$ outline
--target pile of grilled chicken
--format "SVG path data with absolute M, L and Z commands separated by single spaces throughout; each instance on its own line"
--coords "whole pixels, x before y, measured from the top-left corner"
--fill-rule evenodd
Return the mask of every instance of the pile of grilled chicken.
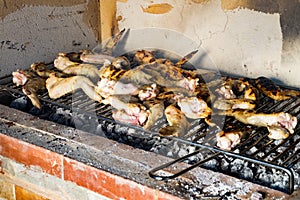
M 167 123 L 159 129 L 159 134 L 163 136 L 169 136 L 184 137 L 191 125 L 191 120 L 202 119 L 210 126 L 219 126 L 211 121 L 212 114 L 223 115 L 233 117 L 242 123 L 254 126 L 265 127 L 269 132 L 268 137 L 272 139 L 286 139 L 293 133 L 297 124 L 297 118 L 285 112 L 269 113 L 258 113 L 254 111 L 259 102 L 260 96 L 264 95 L 277 101 L 285 100 L 300 95 L 299 91 L 291 90 L 285 90 L 274 84 L 271 80 L 264 77 L 253 79 L 223 77 L 216 80 L 203 79 L 203 76 L 213 77 L 214 72 L 209 72 L 198 69 L 187 69 L 182 66 L 198 51 L 191 52 L 176 63 L 164 58 L 155 58 L 155 52 L 143 50 L 137 50 L 131 58 L 124 56 L 113 58 L 110 54 L 112 49 L 121 37 L 122 31 L 111 40 L 101 54 L 94 54 L 85 50 L 79 53 L 59 53 L 54 62 L 54 69 L 48 69 L 44 63 L 34 63 L 28 70 L 18 70 L 12 73 L 14 83 L 21 86 L 23 91 L 29 98 L 34 106 L 42 108 L 38 96 L 39 91 L 48 91 L 50 99 L 56 99 L 80 89 L 90 98 L 97 102 L 111 105 L 113 109 L 112 117 L 117 121 L 143 127 L 145 129 L 151 129 L 159 119 L 165 118 Z M 222 149 L 230 150 L 240 143 L 245 135 L 242 130 L 227 131 L 221 130 L 216 135 L 216 146 Z

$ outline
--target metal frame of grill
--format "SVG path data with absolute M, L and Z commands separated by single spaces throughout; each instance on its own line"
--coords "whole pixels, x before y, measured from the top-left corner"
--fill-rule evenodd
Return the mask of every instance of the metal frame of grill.
M 226 151 L 206 144 L 208 141 L 214 139 L 214 131 L 203 132 L 203 126 L 188 136 L 194 136 L 193 139 L 170 137 L 169 139 L 183 144 L 192 146 L 196 148 L 194 152 L 178 158 L 173 161 L 160 166 L 150 171 L 148 175 L 158 180 L 165 180 L 177 177 L 194 168 L 199 166 L 207 168 L 205 164 L 213 159 L 224 159 L 230 162 L 234 159 L 239 159 L 257 165 L 263 166 L 271 170 L 273 169 L 281 171 L 288 177 L 288 184 L 287 188 L 274 188 L 290 194 L 294 191 L 294 173 L 292 168 L 300 159 L 299 149 L 294 152 L 295 147 L 300 144 L 300 139 L 295 137 L 300 133 L 299 126 L 296 127 L 295 133 L 288 138 L 277 142 L 267 137 L 267 133 L 260 128 L 254 127 L 250 136 L 243 141 L 231 151 Z M 42 101 L 77 112 L 88 114 L 92 112 L 96 114 L 98 120 L 104 121 L 135 129 L 138 132 L 137 137 L 151 137 L 159 134 L 155 131 L 147 131 L 140 127 L 135 126 L 118 122 L 111 118 L 111 106 L 97 103 L 87 98 L 81 93 L 76 93 L 71 95 L 67 95 L 54 101 L 49 98 L 47 92 L 39 96 Z M 300 99 L 294 98 L 284 101 L 280 101 L 276 102 L 265 97 L 263 105 L 257 109 L 257 111 L 266 112 L 284 111 L 296 116 L 299 120 L 300 112 Z M 160 171 L 172 166 L 176 165 L 176 163 L 183 162 L 204 151 L 208 152 L 205 157 L 192 163 L 189 167 L 181 171 L 171 174 L 161 174 Z M 11 76 L 0 77 L 0 89 L 9 91 L 14 94 L 24 95 L 20 89 L 12 83 Z M 271 186 L 256 180 L 250 180 L 242 177 L 238 174 L 227 173 L 226 169 L 223 173 L 240 178 L 269 187 Z M 253 146 L 257 147 L 255 151 L 249 151 Z M 234 121 L 233 117 L 226 120 Z M 205 123 L 203 122 L 198 120 L 197 123 Z M 212 137 L 205 137 L 210 134 Z

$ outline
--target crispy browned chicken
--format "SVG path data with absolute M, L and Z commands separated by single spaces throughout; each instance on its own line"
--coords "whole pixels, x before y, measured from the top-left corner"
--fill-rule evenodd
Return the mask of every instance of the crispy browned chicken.
M 36 74 L 43 78 L 48 78 L 52 72 L 53 73 L 54 73 L 56 77 L 65 77 L 68 75 L 66 74 L 61 72 L 57 72 L 53 70 L 48 69 L 46 65 L 44 64 L 46 63 L 33 63 L 30 67 Z
M 40 109 L 41 107 L 41 103 L 38 97 L 38 93 L 41 91 L 42 91 L 46 90 L 45 83 L 45 79 L 38 76 L 33 72 L 29 70 L 18 70 L 12 73 L 13 77 L 13 81 L 17 86 L 21 85 L 23 93 L 29 98 L 34 106 Z
M 190 125 L 184 113 L 179 109 L 173 105 L 169 105 L 165 110 L 164 114 L 165 114 L 168 124 L 167 126 L 163 127 L 159 130 L 159 134 L 163 136 L 170 136 L 183 137 L 187 132 Z
M 182 70 L 176 66 L 157 63 L 155 62 L 153 63 L 141 65 L 131 70 L 126 71 L 122 76 L 120 80 L 133 83 L 138 86 L 149 85 L 155 83 L 158 85 L 169 88 L 177 87 L 184 88 L 190 91 L 195 91 L 196 87 L 198 83 L 198 78 L 185 77 Z
M 283 89 L 282 89 L 272 81 L 272 80 L 265 77 L 260 77 L 258 78 L 257 78 L 255 82 L 256 82 L 257 88 L 261 91 L 267 96 L 275 100 L 286 100 L 291 98 L 292 97 L 300 96 L 300 92 L 295 90 Z
M 151 100 L 149 101 L 145 101 L 144 100 L 143 105 L 145 105 L 149 114 L 149 115 L 145 124 L 143 127 L 143 128 L 147 130 L 148 129 L 152 127 L 157 121 L 158 120 L 163 117 L 164 109 L 164 103 L 161 101 Z
M 297 118 L 293 116 L 288 113 L 282 112 L 268 114 L 264 113 L 256 113 L 248 111 L 244 111 L 236 110 L 238 111 L 229 110 L 224 112 L 226 115 L 235 117 L 237 120 L 245 124 L 248 124 L 261 127 L 266 127 L 269 129 L 270 133 L 270 137 L 275 138 L 280 138 L 280 137 L 285 138 L 287 137 L 287 133 L 293 134 L 295 128 L 297 124 Z M 281 134 L 281 136 L 278 136 L 278 134 Z

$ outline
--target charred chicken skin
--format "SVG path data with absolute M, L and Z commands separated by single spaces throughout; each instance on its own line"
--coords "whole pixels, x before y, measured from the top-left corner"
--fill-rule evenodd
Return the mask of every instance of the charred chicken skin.
M 41 103 L 38 97 L 38 93 L 41 91 L 42 91 L 46 90 L 45 83 L 45 79 L 38 76 L 33 72 L 29 70 L 16 70 L 18 71 L 12 73 L 13 77 L 13 82 L 18 86 L 22 86 L 22 90 L 25 95 L 29 98 L 34 106 L 40 109 L 41 109 Z
M 257 86 L 257 88 L 261 91 L 267 96 L 275 100 L 285 100 L 289 99 L 293 97 L 300 96 L 300 92 L 295 90 L 283 89 L 282 89 L 271 80 L 265 77 L 258 77 L 255 82 Z
M 164 127 L 159 130 L 159 134 L 163 136 L 172 136 L 181 137 L 185 135 L 187 131 L 189 126 L 189 122 L 188 122 L 186 117 L 184 113 L 174 105 L 169 105 L 165 110 L 164 114 L 165 114 L 168 124 L 168 125 Z

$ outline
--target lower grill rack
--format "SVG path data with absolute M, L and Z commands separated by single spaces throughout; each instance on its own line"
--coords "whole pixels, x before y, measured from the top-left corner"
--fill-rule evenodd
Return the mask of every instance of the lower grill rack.
M 278 165 L 273 163 L 260 160 L 243 155 L 218 149 L 208 146 L 178 138 L 173 139 L 185 144 L 197 147 L 198 150 L 157 167 L 153 169 L 149 172 L 149 176 L 157 180 L 166 180 L 173 179 L 197 167 L 201 167 L 215 171 L 221 172 L 225 174 L 249 181 L 275 189 L 290 194 L 294 191 L 295 184 L 294 183 L 295 179 L 293 169 L 285 165 Z M 195 159 L 190 166 L 182 170 L 173 173 L 174 169 L 178 163 L 183 162 L 191 163 L 189 162 Z M 205 151 L 210 151 L 205 158 L 203 158 Z M 261 169 L 262 173 L 256 172 Z M 292 160 L 299 160 L 299 158 L 295 158 Z M 203 159 L 198 159 L 200 157 Z
M 190 123 L 193 125 L 184 138 L 170 137 L 165 138 L 158 136 L 158 130 L 165 121 L 160 122 L 151 131 L 147 131 L 142 128 L 131 125 L 118 122 L 114 120 L 111 115 L 112 111 L 110 106 L 94 102 L 86 97 L 80 90 L 73 94 L 64 96 L 56 100 L 50 99 L 47 93 L 38 96 L 42 102 L 47 105 L 70 110 L 75 113 L 82 113 L 90 118 L 91 121 L 95 120 L 102 124 L 104 132 L 114 132 L 112 139 L 119 140 L 118 137 L 126 135 L 130 137 L 143 138 L 147 140 L 158 137 L 167 141 L 162 147 L 166 149 L 171 148 L 175 145 L 180 147 L 180 149 L 185 149 L 185 153 L 179 153 L 180 150 L 168 150 L 164 154 L 160 149 L 152 150 L 156 148 L 150 146 L 145 149 L 160 153 L 169 156 L 168 152 L 172 151 L 174 160 L 150 171 L 149 174 L 152 178 L 159 180 L 173 179 L 199 166 L 205 168 L 259 184 L 291 194 L 300 184 L 300 134 L 299 126 L 296 127 L 295 133 L 290 135 L 287 139 L 281 140 L 276 140 L 268 138 L 268 131 L 264 128 L 260 128 L 242 124 L 231 117 L 226 117 L 224 128 L 229 128 L 233 126 L 237 129 L 250 131 L 249 136 L 241 141 L 235 148 L 230 151 L 223 150 L 216 147 L 216 130 L 207 126 L 203 120 L 196 120 Z M 300 119 L 300 98 L 294 98 L 284 101 L 275 101 L 266 97 L 262 100 L 263 104 L 256 111 L 268 113 L 283 111 L 281 112 L 287 112 Z M 0 78 L 0 92 L 5 91 L 17 98 L 26 97 L 22 92 L 20 87 L 15 86 L 11 81 L 11 76 Z M 173 173 L 168 172 L 177 164 L 183 162 L 188 163 L 189 167 L 180 171 Z M 86 130 L 93 132 L 93 129 L 86 128 Z

